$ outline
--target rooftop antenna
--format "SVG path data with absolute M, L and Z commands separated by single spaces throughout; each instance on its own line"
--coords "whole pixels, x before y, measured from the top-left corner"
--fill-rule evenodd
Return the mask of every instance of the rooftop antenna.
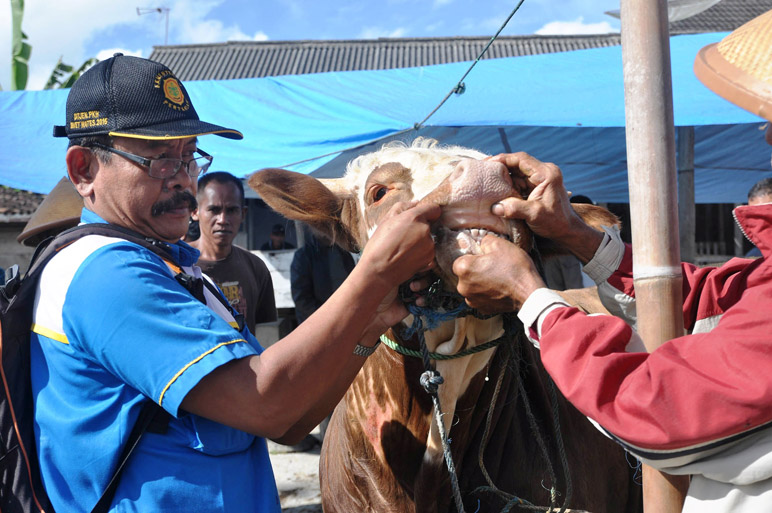
M 137 12 L 138 16 L 146 14 L 159 13 L 165 15 L 165 32 L 164 45 L 168 45 L 168 36 L 169 18 L 169 14 L 170 8 L 166 7 L 144 8 L 137 7 Z

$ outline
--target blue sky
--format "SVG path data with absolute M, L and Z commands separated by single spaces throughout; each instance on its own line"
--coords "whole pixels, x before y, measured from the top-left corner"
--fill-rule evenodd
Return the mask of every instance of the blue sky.
M 59 58 L 70 65 L 79 65 L 89 57 L 106 58 L 116 51 L 148 57 L 154 45 L 163 45 L 167 36 L 169 44 L 189 44 L 249 40 L 351 39 L 386 37 L 490 36 L 495 33 L 516 5 L 517 0 L 275 0 L 266 1 L 229 0 L 26 0 L 23 28 L 32 46 L 28 89 L 41 89 Z M 502 33 L 506 35 L 600 33 L 619 32 L 619 21 L 603 13 L 620 7 L 618 0 L 526 0 Z M 10 77 L 10 2 L 6 1 L 0 12 L 0 84 L 7 91 Z M 149 10 L 160 7 L 169 8 L 168 37 L 166 31 L 166 15 L 156 12 L 138 15 L 138 8 Z

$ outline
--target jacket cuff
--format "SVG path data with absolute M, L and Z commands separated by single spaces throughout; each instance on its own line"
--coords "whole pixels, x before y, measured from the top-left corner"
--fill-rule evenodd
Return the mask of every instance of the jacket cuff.
M 624 255 L 625 245 L 621 238 L 618 228 L 603 226 L 604 238 L 593 257 L 583 268 L 584 272 L 597 284 L 605 283 L 611 275 L 618 269 Z
M 559 294 L 547 288 L 539 288 L 531 294 L 523 304 L 517 315 L 523 324 L 533 344 L 538 348 L 538 339 L 541 335 L 541 329 L 543 321 L 548 313 L 557 308 L 570 306 Z

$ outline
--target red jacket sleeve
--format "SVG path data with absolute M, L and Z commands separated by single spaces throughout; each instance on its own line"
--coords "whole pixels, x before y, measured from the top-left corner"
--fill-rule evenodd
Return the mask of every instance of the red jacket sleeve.
M 684 270 L 685 316 L 694 325 L 702 315 L 721 315 L 711 332 L 688 335 L 668 342 L 652 353 L 625 353 L 624 349 L 633 335 L 632 329 L 620 319 L 606 315 L 588 316 L 574 308 L 558 308 L 547 314 L 543 322 L 539 340 L 543 362 L 563 394 L 584 414 L 594 420 L 635 453 L 650 459 L 664 459 L 729 442 L 763 428 L 772 421 L 772 353 L 769 336 L 772 331 L 772 315 L 768 312 L 772 301 L 772 285 L 768 283 L 772 271 L 738 259 L 719 269 L 698 269 L 687 265 Z M 623 272 L 617 284 L 625 288 L 626 277 Z
M 764 261 L 735 258 L 720 267 L 700 267 L 687 263 L 682 263 L 683 288 L 682 292 L 684 321 L 684 326 L 687 331 L 704 331 L 703 324 L 709 322 L 707 329 L 712 329 L 715 319 L 736 303 L 749 286 L 766 286 L 767 279 L 754 271 L 763 265 Z M 609 277 L 608 284 L 622 295 L 635 300 L 632 251 L 630 245 L 625 245 L 624 255 L 617 271 Z M 603 288 L 599 289 L 603 293 Z

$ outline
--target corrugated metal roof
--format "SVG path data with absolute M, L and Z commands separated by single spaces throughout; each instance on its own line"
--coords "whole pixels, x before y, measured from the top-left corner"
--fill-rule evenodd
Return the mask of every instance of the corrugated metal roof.
M 671 23 L 669 31 L 673 34 L 681 34 L 715 32 L 729 32 L 746 22 L 772 9 L 772 0 L 722 0 L 710 8 L 690 18 Z
M 255 78 L 259 77 L 339 71 L 368 70 L 414 67 L 475 60 L 491 37 L 451 37 L 447 38 L 412 38 L 365 40 L 317 40 L 246 42 L 237 41 L 222 43 L 190 45 L 156 46 L 149 58 L 167 65 L 182 80 Z M 620 45 L 620 34 L 605 35 L 563 36 L 516 36 L 498 37 L 483 58 L 494 58 L 537 54 Z
M 249 78 L 334 71 L 370 70 L 423 66 L 474 60 L 491 39 L 487 37 L 385 38 L 373 40 L 316 40 L 256 42 L 252 41 L 189 45 L 155 46 L 149 58 L 167 65 L 183 80 L 224 79 Z M 550 53 L 619 45 L 621 41 L 619 34 L 540 36 L 499 36 L 483 58 L 497 58 Z M 670 34 L 731 31 L 751 19 L 772 8 L 772 0 L 723 0 L 710 8 L 690 18 L 670 24 Z

